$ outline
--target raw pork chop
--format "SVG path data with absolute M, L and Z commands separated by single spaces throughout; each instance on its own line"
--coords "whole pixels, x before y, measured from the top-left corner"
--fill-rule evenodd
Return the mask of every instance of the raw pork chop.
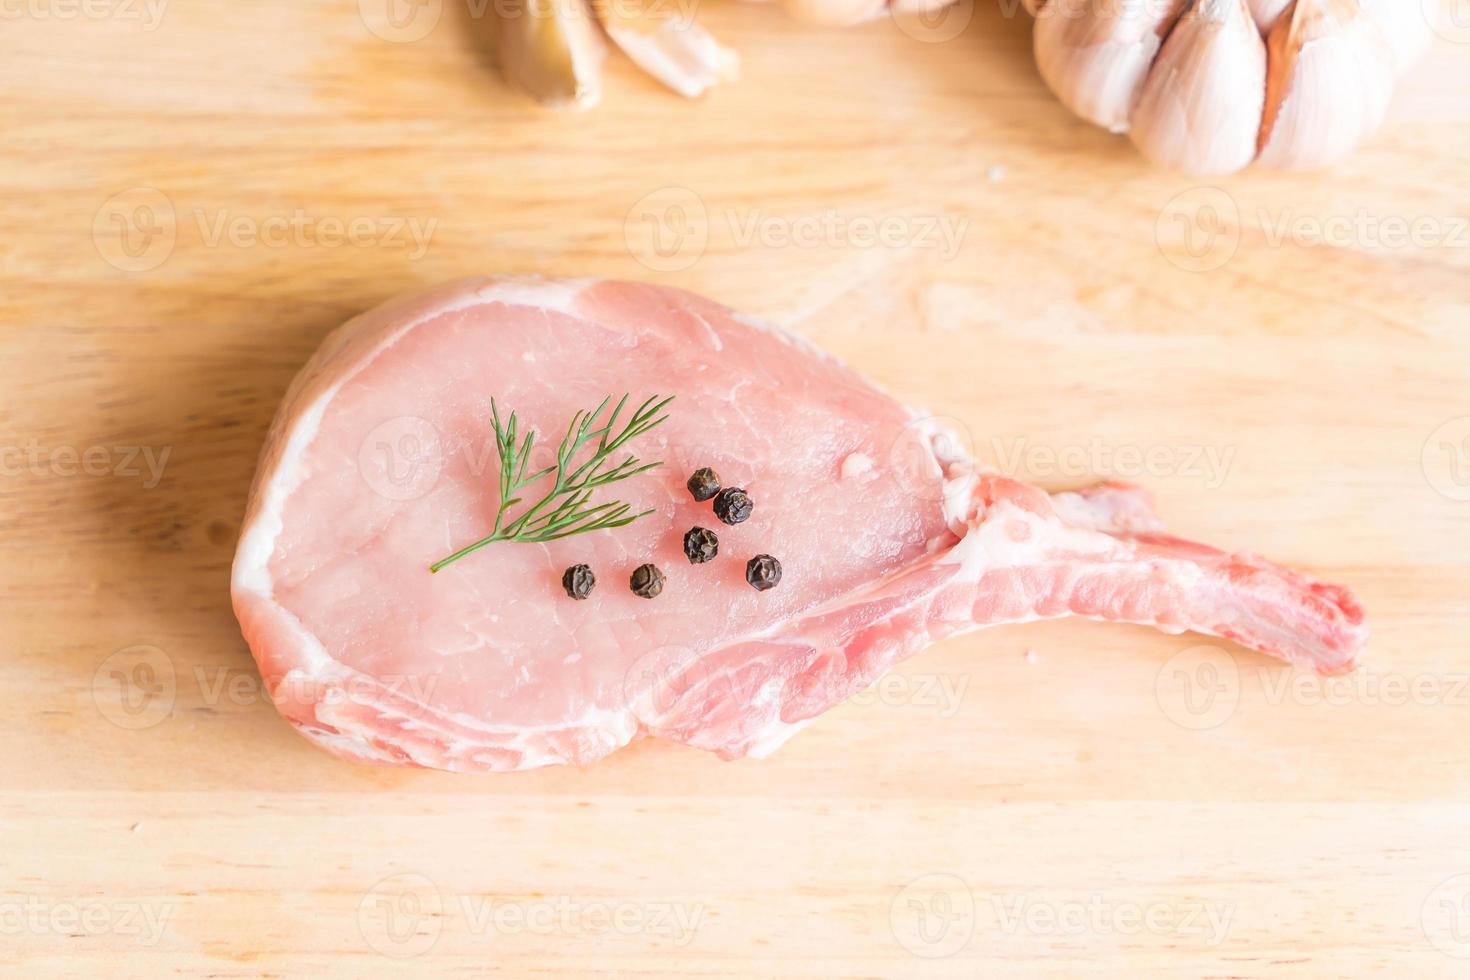
M 893 664 L 941 638 L 991 624 L 1075 615 L 1210 633 L 1327 673 L 1349 669 L 1366 635 L 1360 608 L 1347 589 L 1314 582 L 1269 562 L 1163 535 L 1141 491 L 1118 483 L 1057 495 L 978 469 L 944 432 L 830 357 L 786 333 L 679 290 L 622 283 L 477 279 L 453 283 L 362 315 L 332 334 L 291 387 L 264 447 L 233 572 L 232 599 L 244 633 L 280 712 L 313 741 L 350 758 L 462 771 L 504 771 L 597 760 L 642 735 L 657 735 L 733 757 L 768 754 L 812 718 L 874 682 Z M 576 411 L 623 394 L 676 394 L 669 420 L 628 447 L 665 466 L 599 492 L 655 512 L 630 525 L 541 544 L 498 542 L 431 575 L 425 566 L 490 532 L 499 501 L 490 400 L 541 430 L 548 455 Z M 727 528 L 684 488 L 689 473 L 705 465 L 750 494 L 756 505 L 749 521 Z M 682 534 L 695 524 L 719 531 L 720 557 L 692 566 L 681 552 Z M 785 565 L 780 587 L 757 593 L 743 578 L 747 558 L 772 553 Z M 668 575 L 662 595 L 650 601 L 629 591 L 630 570 L 651 561 Z M 587 601 L 572 601 L 560 588 L 564 568 L 586 562 L 600 581 Z

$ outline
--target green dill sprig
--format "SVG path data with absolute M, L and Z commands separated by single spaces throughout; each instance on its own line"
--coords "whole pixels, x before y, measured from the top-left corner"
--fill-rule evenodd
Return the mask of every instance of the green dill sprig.
M 499 541 L 539 543 L 601 529 L 625 526 L 653 511 L 632 512 L 629 504 L 619 501 L 591 504 L 595 489 L 638 475 L 663 464 L 659 461 L 644 463 L 633 454 L 605 469 L 611 457 L 627 443 L 661 424 L 668 416 L 660 414 L 674 397 L 650 397 L 636 410 L 621 431 L 613 431 L 629 397 L 625 393 L 602 424 L 597 424 L 611 398 L 606 396 L 593 411 L 577 411 L 558 450 L 555 465 L 527 474 L 535 438 L 534 430 L 521 440 L 517 415 L 514 411 L 503 425 L 493 398 L 492 423 L 500 465 L 500 504 L 491 534 L 430 565 L 433 573 L 483 547 Z M 547 477 L 555 477 L 548 492 L 513 519 L 507 512 L 522 502 L 521 491 Z M 594 445 L 590 457 L 580 464 L 574 461 L 588 444 Z

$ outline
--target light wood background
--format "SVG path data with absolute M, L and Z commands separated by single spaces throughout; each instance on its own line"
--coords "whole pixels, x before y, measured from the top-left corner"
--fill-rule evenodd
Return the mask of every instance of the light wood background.
M 603 108 L 585 116 L 542 112 L 502 87 L 455 2 L 419 41 L 389 43 L 367 29 L 374 0 L 173 0 L 154 24 L 145 6 L 7 5 L 0 39 L 0 718 L 0 974 L 17 977 L 560 976 L 591 972 L 665 976 L 1464 977 L 1470 970 L 1470 418 L 1470 30 L 1449 30 L 1402 87 L 1386 131 L 1332 174 L 1194 181 L 1149 169 L 1123 142 L 1078 123 L 1048 97 L 1029 62 L 1029 25 L 980 0 L 950 40 L 917 40 L 887 23 L 846 32 L 796 28 L 767 7 L 706 3 L 699 16 L 745 56 L 745 80 L 695 104 L 667 94 L 612 56 Z M 1327 685 L 1227 645 L 1082 622 L 997 629 L 931 648 L 882 687 L 821 719 L 769 761 L 727 764 L 692 749 L 641 742 L 594 768 L 480 778 L 354 767 L 324 755 L 289 730 L 265 700 L 228 605 L 228 570 L 256 452 L 287 381 L 329 329 L 399 290 L 477 272 L 588 274 L 669 281 L 778 320 L 844 357 L 898 394 L 962 423 L 981 457 L 1051 487 L 1119 474 L 1149 485 L 1177 533 L 1266 554 L 1359 589 L 1376 630 L 1361 673 Z M 938 221 L 965 223 L 953 255 L 923 230 Z M 899 246 L 865 243 L 862 223 L 883 220 Z M 333 223 L 357 219 L 357 241 L 333 242 Z M 1418 244 L 1394 244 L 1396 221 L 1419 228 Z M 1338 229 L 1331 243 L 1311 241 L 1314 220 Z M 780 237 L 817 227 L 814 244 Z

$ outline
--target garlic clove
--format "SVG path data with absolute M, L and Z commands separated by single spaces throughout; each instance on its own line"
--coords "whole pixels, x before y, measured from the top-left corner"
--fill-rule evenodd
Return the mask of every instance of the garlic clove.
M 783 10 L 794 19 L 806 23 L 829 26 L 852 26 L 873 20 L 881 16 L 887 10 L 887 0 L 780 0 Z
M 1394 54 L 1396 72 L 1402 74 L 1419 61 L 1427 49 L 1431 40 L 1432 29 L 1429 17 L 1421 3 L 1410 0 L 1362 0 L 1368 12 L 1377 23 Z
M 497 52 L 501 71 L 509 81 L 545 104 L 583 109 L 593 107 L 600 101 L 606 45 L 585 0 L 499 0 L 493 5 L 498 22 Z
M 1187 0 L 1051 0 L 1037 16 L 1033 37 L 1035 56 L 1040 74 L 1061 102 L 1078 115 L 1113 132 L 1125 132 L 1149 70 L 1168 33 L 1180 15 Z
M 711 34 L 692 20 L 692 3 L 688 9 L 676 9 L 666 0 L 593 0 L 594 8 L 609 38 L 641 69 L 674 91 L 688 98 L 698 97 L 716 84 L 737 79 L 739 71 L 739 58 L 735 52 L 719 44 Z
M 1261 131 L 1260 164 L 1281 169 L 1311 169 L 1328 165 L 1350 152 L 1379 126 L 1385 116 L 1393 89 L 1395 70 L 1394 52 L 1376 20 L 1368 14 L 1359 0 L 1299 0 L 1276 25 L 1268 39 L 1270 62 L 1266 110 Z
M 1248 0 L 1252 16 L 1264 36 L 1269 33 L 1287 7 L 1291 6 L 1292 0 Z M 1392 0 L 1392 2 L 1411 2 L 1411 0 Z
M 1131 119 L 1130 137 L 1147 156 L 1164 166 L 1192 174 L 1228 174 L 1248 166 L 1255 156 L 1265 102 L 1266 76 L 1266 46 L 1244 0 L 1196 0 L 1170 33 L 1148 75 Z

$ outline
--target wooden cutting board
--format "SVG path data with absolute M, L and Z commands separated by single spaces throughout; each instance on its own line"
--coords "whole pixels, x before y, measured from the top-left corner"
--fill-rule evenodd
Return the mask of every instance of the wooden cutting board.
M 795 28 L 766 6 L 704 4 L 699 17 L 744 55 L 744 80 L 696 104 L 679 100 L 611 57 L 603 108 L 585 115 L 544 113 L 506 90 L 485 63 L 474 18 L 447 0 L 385 22 L 375 0 L 35 3 L 8 6 L 0 36 L 0 453 L 0 975 L 20 977 L 650 976 L 1464 977 L 1470 969 L 1470 438 L 1470 30 L 1445 30 L 1373 143 L 1331 174 L 1192 180 L 1150 169 L 1120 140 L 1079 124 L 1048 96 L 1029 61 L 1029 24 L 982 1 L 919 31 L 878 24 L 847 32 Z M 676 283 L 782 322 L 960 427 L 981 459 L 1053 488 L 1113 475 L 1146 484 L 1177 533 L 1263 553 L 1360 590 L 1376 632 L 1361 672 L 1326 683 L 1220 642 L 1080 622 L 1001 628 L 941 644 L 812 726 L 769 761 L 726 763 L 692 749 L 640 742 L 594 768 L 483 778 L 355 767 L 326 756 L 290 731 L 265 699 L 227 602 L 228 570 L 255 456 L 280 394 L 320 339 L 342 320 L 405 288 L 476 272 L 595 274 Z

